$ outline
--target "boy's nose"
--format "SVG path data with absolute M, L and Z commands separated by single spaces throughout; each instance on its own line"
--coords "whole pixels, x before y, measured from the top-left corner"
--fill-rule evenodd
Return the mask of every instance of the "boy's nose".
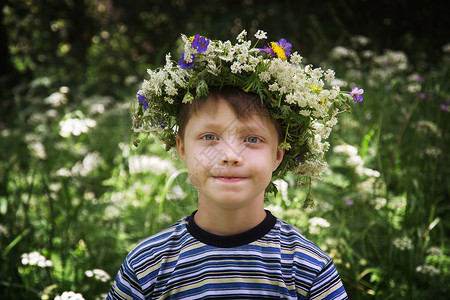
M 222 150 L 222 154 L 223 154 L 220 160 L 220 164 L 223 165 L 238 165 L 242 164 L 242 157 L 240 152 L 242 151 L 237 143 L 228 143 L 224 146 Z

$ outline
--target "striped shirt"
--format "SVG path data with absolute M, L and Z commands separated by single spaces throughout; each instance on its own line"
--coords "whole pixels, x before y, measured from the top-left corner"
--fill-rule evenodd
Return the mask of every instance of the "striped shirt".
M 275 217 L 267 210 L 267 215 L 263 222 L 249 231 L 231 236 L 218 236 L 205 231 L 198 227 L 193 220 L 194 214 L 184 218 L 166 229 L 140 242 L 129 254 L 120 268 L 107 299 L 281 299 L 348 299 L 340 278 L 331 259 L 313 243 L 306 239 L 289 224 Z

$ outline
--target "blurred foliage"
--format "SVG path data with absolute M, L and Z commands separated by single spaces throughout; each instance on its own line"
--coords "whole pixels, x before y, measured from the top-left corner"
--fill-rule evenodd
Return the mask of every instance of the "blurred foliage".
M 450 90 L 448 84 L 450 62 L 447 30 L 450 26 L 442 1 L 371 1 L 349 0 L 327 1 L 204 1 L 42 0 L 5 1 L 0 12 L 0 230 L 0 299 L 49 299 L 68 291 L 80 292 L 87 299 L 97 299 L 108 291 L 112 280 L 127 252 L 141 239 L 167 226 L 196 209 L 195 192 L 188 183 L 185 168 L 150 137 L 144 139 L 139 149 L 132 147 L 128 106 L 148 68 L 161 64 L 168 50 L 178 57 L 179 33 L 197 33 L 219 39 L 233 39 L 244 27 L 250 34 L 259 29 L 267 31 L 271 39 L 285 38 L 311 63 L 335 69 L 343 90 L 356 85 L 365 89 L 365 100 L 338 124 L 331 139 L 330 172 L 313 190 L 317 205 L 313 210 L 301 210 L 306 192 L 289 176 L 280 182 L 282 192 L 270 199 L 268 206 L 277 216 L 285 218 L 326 251 L 334 259 L 351 299 L 445 299 L 449 292 L 450 266 L 449 139 Z

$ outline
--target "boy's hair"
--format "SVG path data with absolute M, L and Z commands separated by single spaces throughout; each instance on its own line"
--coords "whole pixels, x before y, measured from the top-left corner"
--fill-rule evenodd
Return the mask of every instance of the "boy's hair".
M 268 118 L 275 127 L 278 134 L 278 141 L 280 144 L 283 140 L 283 131 L 278 121 L 274 119 L 268 109 L 263 104 L 259 96 L 253 93 L 245 93 L 242 89 L 232 86 L 225 86 L 221 88 L 215 87 L 211 87 L 208 95 L 208 99 L 214 101 L 214 105 L 221 99 L 225 100 L 231 107 L 238 119 L 243 120 L 251 117 L 255 114 L 263 118 Z M 178 117 L 178 133 L 183 141 L 186 126 L 190 118 L 204 105 L 205 101 L 196 98 L 191 104 L 187 103 L 181 104 Z

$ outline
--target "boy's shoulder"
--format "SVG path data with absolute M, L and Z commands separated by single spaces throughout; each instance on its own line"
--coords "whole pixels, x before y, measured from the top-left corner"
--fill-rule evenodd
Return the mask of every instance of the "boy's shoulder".
M 144 255 L 146 256 L 159 255 L 159 253 L 175 249 L 182 246 L 189 237 L 186 227 L 187 217 L 184 217 L 168 227 L 144 239 L 137 244 L 130 252 L 127 258 L 130 260 L 141 259 L 140 257 Z
M 281 246 L 288 251 L 295 252 L 298 256 L 298 254 L 306 256 L 311 257 L 326 264 L 330 262 L 331 258 L 314 243 L 300 233 L 300 231 L 288 222 L 281 219 L 278 219 L 276 226 L 280 227 L 279 228 L 279 233 Z

